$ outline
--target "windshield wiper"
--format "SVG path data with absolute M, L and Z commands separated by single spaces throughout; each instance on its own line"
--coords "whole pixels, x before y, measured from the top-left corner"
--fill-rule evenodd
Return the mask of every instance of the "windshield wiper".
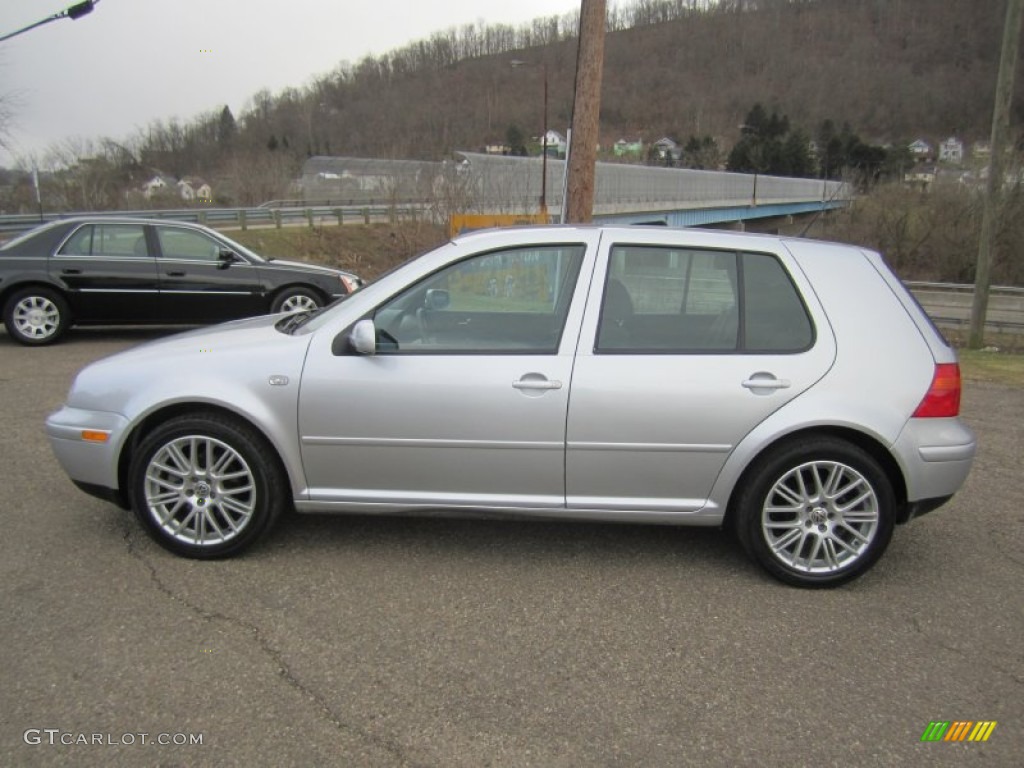
M 296 330 L 301 327 L 313 317 L 321 311 L 319 308 L 315 310 L 298 311 L 291 313 L 276 323 L 275 328 L 280 332 L 288 334 L 292 334 Z

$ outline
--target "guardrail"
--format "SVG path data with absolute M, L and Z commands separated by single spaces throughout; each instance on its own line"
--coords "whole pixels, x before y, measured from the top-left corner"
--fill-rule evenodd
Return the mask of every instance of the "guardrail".
M 211 208 L 93 212 L 54 213 L 0 216 L 0 236 L 10 237 L 48 222 L 81 216 L 96 217 L 138 217 L 193 222 L 217 228 L 235 228 L 246 229 L 250 226 L 288 226 L 329 222 L 338 224 L 379 222 L 422 217 L 424 213 L 423 206 L 415 204 L 392 205 L 388 204 L 365 205 L 323 205 L 299 207 Z
M 941 327 L 962 328 L 969 325 L 974 293 L 974 285 L 925 282 L 906 282 L 906 284 L 936 325 Z M 994 331 L 1015 334 L 1024 333 L 1024 287 L 992 286 L 990 290 L 985 327 Z

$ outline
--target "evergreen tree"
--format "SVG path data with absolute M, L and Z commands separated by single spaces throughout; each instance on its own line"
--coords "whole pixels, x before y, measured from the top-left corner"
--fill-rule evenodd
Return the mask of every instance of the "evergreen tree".
M 229 145 L 233 140 L 237 133 L 237 127 L 235 119 L 229 107 L 225 106 L 220 114 L 217 129 L 217 142 L 223 147 Z

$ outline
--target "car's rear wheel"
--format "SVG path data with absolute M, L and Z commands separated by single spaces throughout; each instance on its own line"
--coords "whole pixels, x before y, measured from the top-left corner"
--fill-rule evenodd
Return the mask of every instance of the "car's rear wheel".
M 199 413 L 170 419 L 143 438 L 130 469 L 133 511 L 149 534 L 162 546 L 179 555 L 203 559 L 235 555 L 248 548 L 270 529 L 286 503 L 286 482 L 276 457 L 264 438 L 248 425 L 215 413 Z
M 293 287 L 284 290 L 276 296 L 272 304 L 272 313 L 308 311 L 317 309 L 325 305 L 323 299 L 316 291 L 307 288 Z
M 20 290 L 10 296 L 4 307 L 4 323 L 8 333 L 14 340 L 27 345 L 44 345 L 57 341 L 66 331 L 69 319 L 69 309 L 67 303 L 61 294 L 52 289 L 40 286 Z
M 895 498 L 889 478 L 875 460 L 858 446 L 827 436 L 783 445 L 760 460 L 747 477 L 736 503 L 737 534 L 746 551 L 771 574 L 787 583 L 805 587 L 829 587 L 843 584 L 863 574 L 879 559 L 892 537 L 895 515 Z

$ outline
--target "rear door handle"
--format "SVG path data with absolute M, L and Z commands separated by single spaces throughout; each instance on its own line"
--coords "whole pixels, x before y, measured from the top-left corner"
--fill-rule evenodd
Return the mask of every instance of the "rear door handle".
M 78 275 L 82 273 L 82 270 L 74 268 L 66 268 L 62 270 L 62 274 L 71 275 Z
M 171 271 L 166 274 L 171 277 L 184 277 L 187 273 L 184 271 Z
M 557 390 L 562 388 L 562 382 L 557 380 L 539 379 L 536 378 L 532 379 L 524 378 L 517 381 L 513 382 L 512 387 L 521 390 Z
M 789 388 L 792 383 L 786 379 L 779 379 L 768 373 L 755 373 L 749 378 L 741 383 L 743 387 L 752 390 L 762 389 L 775 390 Z

